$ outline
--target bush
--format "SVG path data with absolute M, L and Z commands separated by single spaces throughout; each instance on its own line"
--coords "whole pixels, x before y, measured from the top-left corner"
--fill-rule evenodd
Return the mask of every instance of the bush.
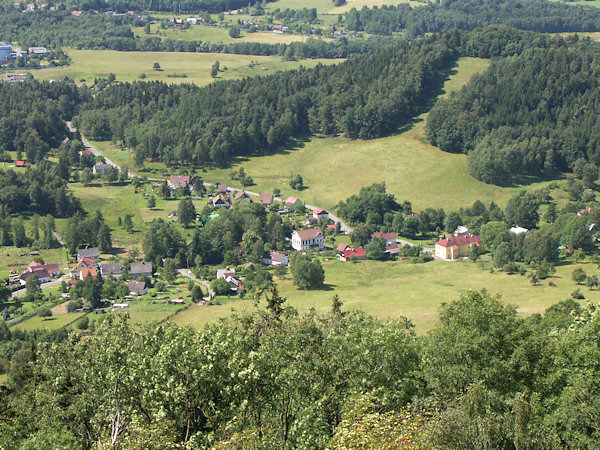
M 571 293 L 571 297 L 575 299 L 585 299 L 585 298 L 584 294 L 579 290 L 581 289 L 577 289 Z
M 72 313 L 76 311 L 78 309 L 82 307 L 82 303 L 81 300 L 71 300 L 67 305 L 67 311 L 68 313 Z
M 89 326 L 89 320 L 88 316 L 85 316 L 80 319 L 80 320 L 76 322 L 76 327 L 81 330 L 87 330 Z

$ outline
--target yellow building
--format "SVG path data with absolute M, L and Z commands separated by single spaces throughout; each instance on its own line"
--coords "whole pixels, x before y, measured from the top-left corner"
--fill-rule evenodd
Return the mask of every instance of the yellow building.
M 449 237 L 436 242 L 435 247 L 435 257 L 446 260 L 452 260 L 464 256 L 468 256 L 471 246 L 475 245 L 480 246 L 482 240 L 478 236 L 471 234 L 466 235 Z

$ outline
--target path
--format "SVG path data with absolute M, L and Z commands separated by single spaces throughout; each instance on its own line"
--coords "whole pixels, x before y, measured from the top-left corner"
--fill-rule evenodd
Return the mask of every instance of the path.
M 407 245 L 410 247 L 414 247 L 417 245 L 413 243 L 402 239 L 396 239 L 396 242 L 399 244 L 404 245 L 402 246 Z M 432 254 L 433 256 L 434 250 L 433 248 L 423 247 L 422 249 L 423 253 Z
M 212 300 L 215 296 L 215 294 L 211 287 L 209 283 L 203 280 L 198 279 L 193 275 L 189 269 L 178 269 L 178 272 L 183 276 L 203 286 L 207 289 L 209 296 L 202 299 L 208 301 Z
M 64 276 L 58 279 L 45 283 L 41 283 L 40 288 L 43 289 L 48 288 L 60 285 L 64 279 Z M 12 292 L 11 297 L 14 298 L 26 292 L 26 288 L 24 287 L 16 291 Z

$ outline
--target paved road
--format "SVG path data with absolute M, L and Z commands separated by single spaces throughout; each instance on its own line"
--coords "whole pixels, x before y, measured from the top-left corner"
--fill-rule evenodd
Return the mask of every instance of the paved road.
M 45 283 L 43 283 L 39 286 L 43 289 L 52 287 L 57 286 L 61 284 L 64 278 L 65 277 L 60 277 L 62 278 Z M 13 292 L 10 296 L 14 298 L 20 295 L 25 293 L 26 291 L 25 287 Z
M 183 276 L 203 286 L 208 290 L 209 296 L 202 299 L 209 301 L 216 296 L 214 292 L 211 288 L 209 283 L 203 280 L 198 279 L 193 275 L 189 269 L 178 269 L 178 272 Z

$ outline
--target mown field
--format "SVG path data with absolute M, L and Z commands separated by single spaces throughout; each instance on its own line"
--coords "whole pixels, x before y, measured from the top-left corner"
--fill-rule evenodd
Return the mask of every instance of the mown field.
M 301 66 L 313 67 L 320 62 L 324 64 L 332 64 L 340 61 L 328 59 L 309 59 L 297 61 L 283 61 L 281 57 L 202 53 L 162 52 L 124 52 L 105 50 L 80 50 L 68 49 L 67 52 L 72 59 L 72 64 L 64 67 L 30 70 L 19 70 L 14 72 L 23 73 L 32 72 L 36 79 L 45 80 L 60 79 L 67 77 L 86 84 L 93 84 L 95 78 L 105 78 L 111 73 L 115 74 L 118 81 L 130 81 L 139 80 L 142 73 L 146 75 L 146 81 L 154 81 L 158 80 L 170 83 L 194 83 L 198 85 L 205 85 L 215 80 L 210 75 L 210 70 L 215 61 L 219 61 L 222 69 L 226 67 L 228 69 L 219 73 L 218 79 L 233 79 L 268 74 L 276 71 L 295 69 Z M 158 71 L 152 70 L 155 62 L 159 63 L 162 69 Z M 168 75 L 179 75 L 186 74 L 185 78 L 173 78 Z M 250 67 L 251 62 L 255 63 L 254 67 Z
M 331 261 L 323 264 L 327 290 L 307 291 L 297 290 L 290 279 L 277 282 L 281 294 L 288 299 L 287 304 L 303 311 L 313 308 L 322 312 L 329 310 L 332 296 L 337 293 L 344 303 L 343 310 L 360 310 L 384 320 L 395 319 L 403 315 L 413 321 L 419 334 L 425 332 L 438 321 L 438 309 L 442 303 L 458 299 L 461 293 L 470 289 L 479 290 L 483 288 L 494 294 L 499 293 L 505 302 L 519 306 L 519 313 L 526 316 L 535 313 L 540 313 L 553 304 L 570 297 L 570 293 L 579 287 L 585 296 L 594 301 L 600 300 L 600 292 L 576 285 L 571 278 L 572 271 L 577 267 L 582 267 L 588 275 L 598 274 L 599 270 L 594 264 L 566 265 L 558 266 L 555 275 L 536 286 L 532 285 L 527 277 L 483 270 L 481 263 L 435 261 L 418 265 L 407 261 L 388 262 L 366 261 L 351 263 Z M 222 305 L 201 307 L 194 305 L 173 318 L 177 324 L 199 327 L 228 315 L 234 310 L 241 311 L 254 309 L 253 301 L 249 299 L 224 300 Z M 489 269 L 490 261 L 484 263 Z M 551 280 L 555 287 L 548 285 Z
M 159 24 L 151 24 L 151 34 L 146 34 L 143 27 L 139 27 L 133 28 L 134 34 L 141 37 L 161 37 L 163 40 L 167 38 L 175 40 L 197 40 L 207 42 L 224 43 L 247 42 L 257 42 L 271 44 L 283 43 L 286 44 L 293 42 L 308 40 L 308 36 L 293 34 L 282 34 L 270 32 L 261 32 L 249 33 L 243 32 L 240 38 L 233 39 L 229 35 L 229 29 L 225 27 L 196 25 L 192 25 L 189 29 L 175 28 L 161 29 Z M 231 23 L 237 23 L 238 15 L 227 15 L 225 21 Z
M 339 14 L 347 11 L 353 8 L 360 9 L 364 6 L 371 7 L 385 5 L 395 5 L 401 3 L 406 3 L 410 0 L 347 0 L 345 4 L 339 7 L 335 7 L 334 3 L 330 0 L 304 0 L 300 5 L 297 1 L 291 0 L 280 0 L 275 2 L 267 3 L 264 6 L 266 10 L 273 10 L 278 8 L 284 10 L 287 8 L 291 9 L 308 8 L 316 8 L 319 14 Z M 415 5 L 420 4 L 416 1 L 411 3 Z

